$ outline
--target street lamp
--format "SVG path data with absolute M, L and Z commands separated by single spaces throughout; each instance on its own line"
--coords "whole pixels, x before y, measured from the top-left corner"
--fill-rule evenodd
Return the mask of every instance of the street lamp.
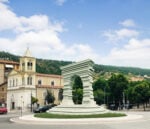
M 23 97 L 22 95 L 21 98 L 21 118 L 22 116 L 22 110 L 23 104 L 22 106 L 23 103 L 23 99 L 22 101 Z
M 105 103 L 105 88 L 107 87 L 104 87 L 104 105 Z
M 31 109 L 31 113 L 32 111 L 32 90 L 31 93 L 31 107 L 30 105 Z
M 125 109 L 125 95 L 123 91 L 123 109 Z

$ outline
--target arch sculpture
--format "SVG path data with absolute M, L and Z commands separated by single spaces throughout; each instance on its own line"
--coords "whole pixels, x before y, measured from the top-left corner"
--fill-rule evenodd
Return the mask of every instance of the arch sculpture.
M 61 67 L 63 79 L 64 79 L 63 97 L 62 103 L 60 105 L 53 108 L 49 110 L 49 113 L 62 114 L 76 114 L 74 115 L 83 114 L 96 114 L 103 113 L 107 111 L 104 107 L 96 105 L 96 102 L 94 101 L 93 92 L 92 86 L 93 80 L 92 76 L 94 71 L 93 68 L 93 64 L 94 64 L 92 60 L 88 59 L 83 61 L 82 61 L 71 64 L 70 64 L 66 66 Z M 83 85 L 83 99 L 82 104 L 78 105 L 76 105 L 73 103 L 72 96 L 72 78 L 75 74 L 76 75 L 80 77 L 82 81 Z

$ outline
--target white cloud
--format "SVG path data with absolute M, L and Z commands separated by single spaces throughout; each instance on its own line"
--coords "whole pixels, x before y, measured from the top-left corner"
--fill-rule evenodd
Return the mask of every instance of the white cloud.
M 105 31 L 103 35 L 108 38 L 108 40 L 112 41 L 116 41 L 121 40 L 127 38 L 137 37 L 139 34 L 139 32 L 135 30 L 124 28 L 123 29 L 117 30 L 113 30 Z
M 61 6 L 68 0 L 55 0 L 57 5 Z
M 16 54 L 23 55 L 26 48 L 28 44 L 32 53 L 34 57 L 40 58 L 66 60 L 77 61 L 89 58 L 96 62 L 96 63 L 114 65 L 128 66 L 132 66 L 145 67 L 150 68 L 150 39 L 137 40 L 136 38 L 139 34 L 139 32 L 135 30 L 123 28 L 123 29 L 111 31 L 107 31 L 105 34 L 109 39 L 114 40 L 126 39 L 126 38 L 130 39 L 128 43 L 121 48 L 113 48 L 110 53 L 106 56 L 101 57 L 101 56 L 97 54 L 91 46 L 85 43 L 73 43 L 69 46 L 64 43 L 59 37 L 59 34 L 64 32 L 64 28 L 62 22 L 57 22 L 53 21 L 46 15 L 33 15 L 29 17 L 22 16 L 18 16 L 4 3 L 0 1 L 0 33 L 9 31 L 9 35 L 4 37 L 0 36 L 0 46 L 1 44 L 0 50 L 10 52 Z M 10 32 L 13 36 L 9 39 Z
M 7 0 L 0 0 L 0 2 L 5 2 L 3 3 L 8 2 L 10 1 Z
M 19 26 L 20 22 L 19 24 L 19 20 L 16 15 L 16 14 L 11 11 L 8 6 L 7 7 L 4 3 L 0 2 L 0 31 L 9 29 L 13 29 L 17 26 Z
M 150 39 L 137 40 L 137 39 L 132 38 L 132 40 L 131 38 L 127 44 L 122 47 L 124 48 L 113 48 L 109 54 L 108 56 L 104 57 L 103 56 L 102 62 L 105 64 L 109 64 L 121 66 L 129 66 L 150 68 Z
M 15 35 L 13 38 L 0 37 L 0 43 L 1 45 L 0 50 L 4 51 L 13 52 L 11 53 L 22 55 L 24 52 L 28 44 L 32 53 L 33 53 L 35 57 L 42 58 L 53 59 L 66 60 L 70 60 L 75 61 L 84 59 L 89 58 L 95 60 L 99 57 L 88 44 L 84 44 L 80 43 L 81 44 L 74 43 L 70 46 L 68 46 L 64 43 L 63 43 L 59 37 L 59 34 L 63 32 L 64 30 L 62 22 L 57 22 L 50 20 L 48 16 L 46 15 L 33 15 L 29 17 L 22 16 L 18 16 L 5 4 L 0 2 L 0 12 L 0 33 L 3 33 L 3 31 L 8 31 Z
M 122 25 L 126 27 L 135 27 L 136 26 L 135 22 L 131 19 L 126 19 L 128 20 L 125 20 L 119 23 Z

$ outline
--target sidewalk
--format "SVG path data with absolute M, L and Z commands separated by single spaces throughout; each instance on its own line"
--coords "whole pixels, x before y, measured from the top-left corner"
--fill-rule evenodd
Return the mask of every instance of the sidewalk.
M 38 118 L 34 117 L 33 113 L 32 115 L 25 115 L 21 117 L 11 118 L 10 121 L 13 122 L 23 124 L 42 124 L 46 125 L 44 124 L 53 125 L 66 125 L 87 124 L 96 124 L 107 123 L 105 122 L 109 123 L 114 122 L 112 123 L 128 122 L 140 120 L 144 117 L 143 116 L 138 114 L 132 113 L 125 113 L 128 115 L 124 117 L 104 118 L 91 118 L 75 119 L 54 119 Z

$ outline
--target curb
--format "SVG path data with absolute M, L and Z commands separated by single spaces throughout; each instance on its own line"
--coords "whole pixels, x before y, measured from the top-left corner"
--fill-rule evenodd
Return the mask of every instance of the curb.
M 51 119 L 41 118 L 37 118 L 32 115 L 27 115 L 20 117 L 11 118 L 10 121 L 14 123 L 27 124 L 32 124 L 49 125 L 80 125 L 85 124 L 83 125 L 88 124 L 98 124 L 109 123 L 113 123 L 130 122 L 137 122 L 135 121 L 140 120 L 144 117 L 141 115 L 126 114 L 128 115 L 123 117 L 107 118 L 85 118 L 79 119 L 81 118 L 77 119 Z

